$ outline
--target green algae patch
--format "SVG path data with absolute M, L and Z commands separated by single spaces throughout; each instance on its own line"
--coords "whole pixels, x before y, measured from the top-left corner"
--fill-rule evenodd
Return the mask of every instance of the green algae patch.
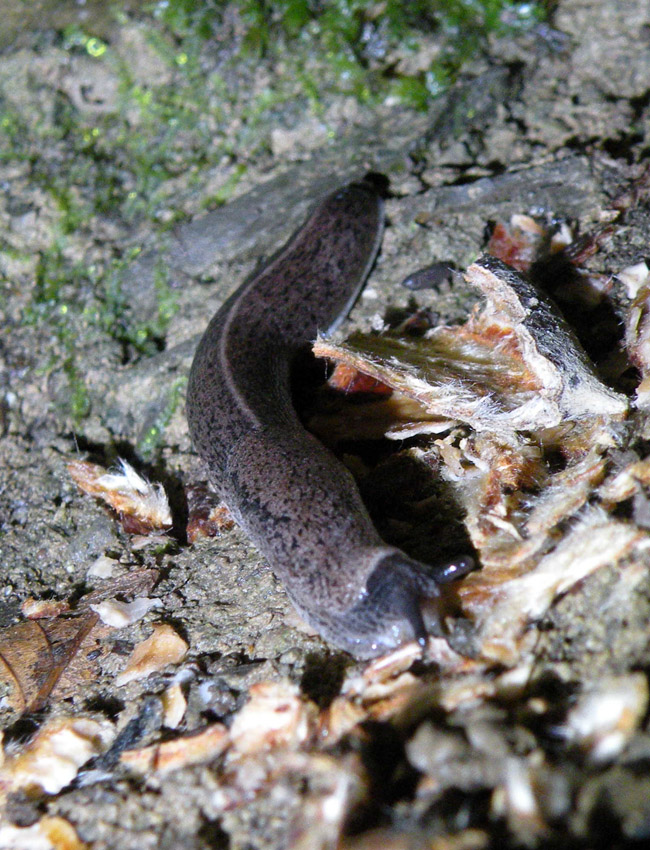
M 89 17 L 83 24 L 68 21 L 53 40 L 5 59 L 0 80 L 0 169 L 30 186 L 21 230 L 5 232 L 0 241 L 0 279 L 5 290 L 24 292 L 23 312 L 9 322 L 38 328 L 44 349 L 33 353 L 36 369 L 61 371 L 68 387 L 57 406 L 78 423 L 90 412 L 86 365 L 89 350 L 114 344 L 109 360 L 124 366 L 165 348 L 167 331 L 179 303 L 164 267 L 157 268 L 145 308 L 122 285 L 123 274 L 138 253 L 180 222 L 228 202 L 247 181 L 268 170 L 284 152 L 282 134 L 296 133 L 298 157 L 302 145 L 329 145 L 339 132 L 332 112 L 351 99 L 368 109 L 397 103 L 423 111 L 452 82 L 465 61 L 479 51 L 490 34 L 533 25 L 541 16 L 541 5 L 500 0 L 368 4 L 355 0 L 218 3 L 169 0 L 139 5 L 113 4 L 113 27 Z M 318 120 L 322 135 L 299 129 L 305 118 Z M 50 339 L 56 341 L 57 357 L 46 355 Z

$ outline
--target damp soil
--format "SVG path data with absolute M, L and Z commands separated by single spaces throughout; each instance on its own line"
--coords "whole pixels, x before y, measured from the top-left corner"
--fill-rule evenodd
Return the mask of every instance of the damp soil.
M 168 686 L 175 670 L 117 688 L 114 673 L 156 622 L 171 622 L 189 644 L 185 733 L 234 716 L 257 681 L 291 681 L 318 704 L 328 705 L 353 661 L 329 648 L 299 621 L 280 585 L 237 527 L 190 547 L 180 529 L 164 547 L 139 549 L 107 509 L 76 489 L 65 464 L 81 456 L 109 467 L 121 456 L 168 490 L 175 516 L 186 515 L 186 488 L 206 478 L 189 440 L 181 399 L 194 347 L 211 313 L 259 262 L 287 238 L 313 202 L 334 186 L 373 170 L 389 177 L 388 224 L 380 258 L 344 331 L 371 327 L 388 313 L 430 304 L 432 295 L 399 287 L 408 274 L 439 261 L 462 270 L 484 250 L 489 224 L 522 212 L 587 230 L 639 174 L 650 149 L 650 9 L 645 1 L 559 0 L 546 23 L 506 37 L 492 37 L 485 52 L 466 64 L 453 87 L 422 112 L 388 101 L 372 107 L 335 94 L 314 113 L 283 102 L 245 138 L 247 169 L 224 203 L 214 204 L 215 190 L 232 176 L 239 154 L 204 167 L 198 156 L 189 179 L 181 172 L 168 184 L 156 217 L 117 217 L 98 208 L 61 248 L 87 270 L 120 259 L 119 309 L 103 294 L 97 303 L 96 278 L 57 282 L 57 297 L 34 304 L 34 288 L 53 286 L 54 266 L 42 262 L 74 199 L 55 203 L 34 175 L 45 162 L 55 181 L 76 157 L 72 139 L 62 132 L 42 142 L 57 149 L 16 154 L 16 136 L 0 160 L 0 242 L 3 286 L 0 349 L 0 628 L 20 623 L 25 599 L 77 599 L 101 582 L 87 571 L 106 554 L 124 569 L 156 568 L 161 607 L 112 635 L 96 677 L 26 720 L 5 699 L 0 705 L 12 741 L 54 714 L 102 714 L 122 729 Z M 319 809 L 311 824 L 299 815 L 324 777 L 282 775 L 236 806 L 221 806 L 219 760 L 167 775 L 135 779 L 117 768 L 36 799 L 13 796 L 3 815 L 6 824 L 26 827 L 44 814 L 65 817 L 88 848 L 242 848 L 620 847 L 647 840 L 650 834 L 650 732 L 643 716 L 626 747 L 610 761 L 595 763 L 553 733 L 576 692 L 600 678 L 649 672 L 647 625 L 650 584 L 642 575 L 622 608 L 606 604 L 617 585 L 617 567 L 589 577 L 547 615 L 536 654 L 537 688 L 506 705 L 472 705 L 457 714 L 422 705 L 407 726 L 374 720 L 332 752 L 338 771 L 354 776 L 335 832 L 322 826 L 328 813 Z M 63 50 L 51 27 L 5 45 L 0 56 L 0 103 L 53 126 L 70 103 L 87 118 L 117 107 L 121 83 L 113 71 Z M 494 802 L 504 781 L 474 730 L 482 724 L 512 753 L 544 753 L 553 767 L 542 825 L 528 823 Z M 148 47 L 142 23 L 126 13 L 120 23 L 98 26 L 98 37 L 129 63 L 140 88 L 169 71 Z M 650 230 L 647 204 L 641 203 L 589 266 L 605 274 L 647 259 Z M 455 278 L 439 288 L 433 309 L 449 322 L 465 319 L 476 298 Z M 439 795 L 427 797 L 418 781 L 444 771 L 430 753 L 438 745 L 463 750 Z M 273 87 L 273 69 L 260 62 L 259 71 L 229 67 L 227 86 L 249 92 Z M 203 57 L 205 76 L 220 68 L 230 46 L 226 38 Z M 535 706 L 558 698 L 558 723 L 535 719 Z M 69 298 L 88 307 L 74 310 L 74 335 L 61 322 Z M 170 732 L 147 728 L 131 746 L 158 741 Z M 399 516 L 399 491 L 389 509 Z

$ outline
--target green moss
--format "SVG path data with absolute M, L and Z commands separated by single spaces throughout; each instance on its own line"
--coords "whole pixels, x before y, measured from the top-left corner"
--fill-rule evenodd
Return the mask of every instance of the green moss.
M 68 386 L 62 405 L 64 410 L 77 424 L 90 412 L 90 398 L 83 376 L 83 371 L 78 364 L 78 325 L 81 315 L 78 301 L 80 293 L 86 290 L 90 280 L 88 271 L 81 266 L 67 263 L 59 245 L 55 244 L 50 251 L 41 252 L 37 266 L 32 300 L 25 310 L 23 318 L 26 324 L 48 329 L 58 344 L 40 370 L 45 373 L 61 369 L 66 378 Z
M 305 0 L 247 0 L 241 4 L 241 14 L 246 25 L 245 48 L 262 56 L 284 61 L 296 73 L 312 57 L 322 57 L 325 73 L 319 76 L 318 88 L 323 92 L 330 89 L 348 92 L 363 101 L 380 100 L 390 95 L 408 105 L 423 109 L 452 82 L 462 63 L 479 49 L 491 32 L 504 33 L 533 23 L 544 18 L 543 4 L 516 2 L 512 0 L 395 0 L 370 5 L 364 0 L 327 0 L 320 2 Z M 396 71 L 394 56 L 416 53 L 425 38 L 435 38 L 440 48 L 439 55 L 428 67 L 412 75 Z
M 205 208 L 213 208 L 221 206 L 228 202 L 241 179 L 247 171 L 247 166 L 240 162 L 235 168 L 231 174 L 214 194 L 205 198 L 202 205 Z
M 79 423 L 88 416 L 91 407 L 89 393 L 85 382 L 79 370 L 74 352 L 70 352 L 63 365 L 63 370 L 68 380 L 69 386 L 68 405 L 67 405 L 69 413 L 74 422 Z
M 251 163 L 269 158 L 269 131 L 287 114 L 307 109 L 324 115 L 331 93 L 345 93 L 370 104 L 392 99 L 422 110 L 453 81 L 464 60 L 478 50 L 491 32 L 505 32 L 504 13 L 508 13 L 511 28 L 528 25 L 540 17 L 541 5 L 503 0 L 392 0 L 371 4 L 361 0 L 247 0 L 227 6 L 217 0 L 167 0 L 143 6 L 140 19 L 147 42 L 167 71 L 168 81 L 146 85 L 136 78 L 129 63 L 110 41 L 74 26 L 61 33 L 60 46 L 69 53 L 106 66 L 120 82 L 113 111 L 81 111 L 60 91 L 39 103 L 25 110 L 3 102 L 0 114 L 0 163 L 29 162 L 29 177 L 48 200 L 45 207 L 58 213 L 49 245 L 41 251 L 25 320 L 54 335 L 64 356 L 47 368 L 62 368 L 70 385 L 69 412 L 76 421 L 88 414 L 89 403 L 80 362 L 89 332 L 119 341 L 125 363 L 160 350 L 177 304 L 163 267 L 155 270 L 156 311 L 147 321 L 140 321 L 123 291 L 122 277 L 137 251 L 124 253 L 117 243 L 112 257 L 106 249 L 102 267 L 75 261 L 90 243 L 94 216 L 123 225 L 152 221 L 148 228 L 168 229 L 185 214 L 178 200 L 190 196 L 208 169 L 222 168 L 230 175 L 218 190 L 198 203 L 204 208 L 226 203 Z M 225 8 L 237 21 L 230 56 L 213 71 L 215 44 L 222 44 Z M 424 43 L 436 45 L 435 59 L 416 73 L 400 73 L 398 59 L 416 55 Z M 156 424 L 142 450 L 148 452 L 163 427 Z M 272 85 L 260 86 L 260 77 L 272 74 Z
M 124 360 L 133 360 L 135 355 L 151 356 L 162 349 L 166 332 L 170 322 L 177 309 L 177 295 L 169 285 L 166 266 L 161 260 L 154 270 L 154 284 L 156 296 L 156 311 L 150 319 L 143 321 L 136 319 L 137 311 L 133 310 L 128 296 L 124 293 L 122 284 L 123 276 L 138 252 L 133 252 L 125 260 L 115 263 L 110 271 L 103 276 L 102 284 L 97 294 L 99 308 L 95 315 L 95 322 L 107 335 L 121 343 L 124 348 Z
M 107 273 L 101 275 L 97 269 L 67 261 L 60 242 L 40 254 L 31 301 L 24 311 L 23 321 L 47 331 L 58 341 L 58 351 L 44 364 L 43 371 L 62 370 L 70 386 L 66 398 L 65 411 L 77 423 L 90 413 L 90 398 L 83 376 L 84 340 L 99 332 L 121 343 L 124 360 L 132 361 L 139 356 L 154 354 L 163 347 L 166 331 L 177 308 L 177 296 L 168 283 L 166 267 L 162 264 L 153 272 L 157 309 L 149 321 L 139 321 L 122 290 L 122 276 L 138 252 L 134 250 L 122 260 L 115 262 Z
M 23 142 L 29 129 L 17 111 L 10 108 L 0 100 L 0 106 L 2 110 L 0 114 L 0 140 L 5 141 L 0 146 L 0 163 L 15 161 L 23 161 L 29 158 Z
M 167 393 L 162 405 L 145 424 L 136 446 L 137 453 L 143 460 L 148 462 L 154 459 L 163 444 L 165 431 L 174 413 L 182 402 L 187 382 L 186 375 L 173 381 Z
M 424 81 L 414 77 L 401 77 L 394 80 L 390 87 L 390 93 L 403 103 L 416 109 L 420 110 L 424 110 L 430 101 L 431 93 L 430 88 Z

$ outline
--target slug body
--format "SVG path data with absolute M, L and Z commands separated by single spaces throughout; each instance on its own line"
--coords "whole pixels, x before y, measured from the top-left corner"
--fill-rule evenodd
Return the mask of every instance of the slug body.
M 199 344 L 190 373 L 187 400 L 187 414 L 192 440 L 220 497 L 272 567 L 300 614 L 328 641 L 360 658 L 371 658 L 414 638 L 424 642 L 427 632 L 421 608 L 424 600 L 431 602 L 434 630 L 438 616 L 439 584 L 471 569 L 468 559 L 436 568 L 422 565 L 380 539 L 368 515 L 351 474 L 328 449 L 304 429 L 292 404 L 291 371 L 318 332 L 332 331 L 348 313 L 368 274 L 380 245 L 383 228 L 383 201 L 369 181 L 349 184 L 326 198 L 280 251 L 229 298 L 213 318 Z

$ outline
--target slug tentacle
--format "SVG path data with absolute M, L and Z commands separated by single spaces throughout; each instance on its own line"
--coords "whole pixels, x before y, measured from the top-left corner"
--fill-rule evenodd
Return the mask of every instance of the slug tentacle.
M 364 283 L 379 248 L 383 227 L 383 202 L 371 180 L 343 186 L 325 199 L 279 252 L 232 295 L 212 319 L 198 347 L 190 373 L 186 412 L 194 445 L 207 466 L 213 485 L 285 586 L 289 597 L 306 620 L 331 642 L 361 658 L 370 658 L 415 638 L 423 644 L 428 632 L 422 612 L 423 601 L 433 610 L 433 628 L 440 619 L 440 585 L 463 575 L 473 566 L 467 558 L 431 569 L 382 542 L 368 515 L 351 474 L 330 451 L 303 428 L 293 407 L 290 377 L 296 362 L 317 333 L 333 329 L 346 315 Z

